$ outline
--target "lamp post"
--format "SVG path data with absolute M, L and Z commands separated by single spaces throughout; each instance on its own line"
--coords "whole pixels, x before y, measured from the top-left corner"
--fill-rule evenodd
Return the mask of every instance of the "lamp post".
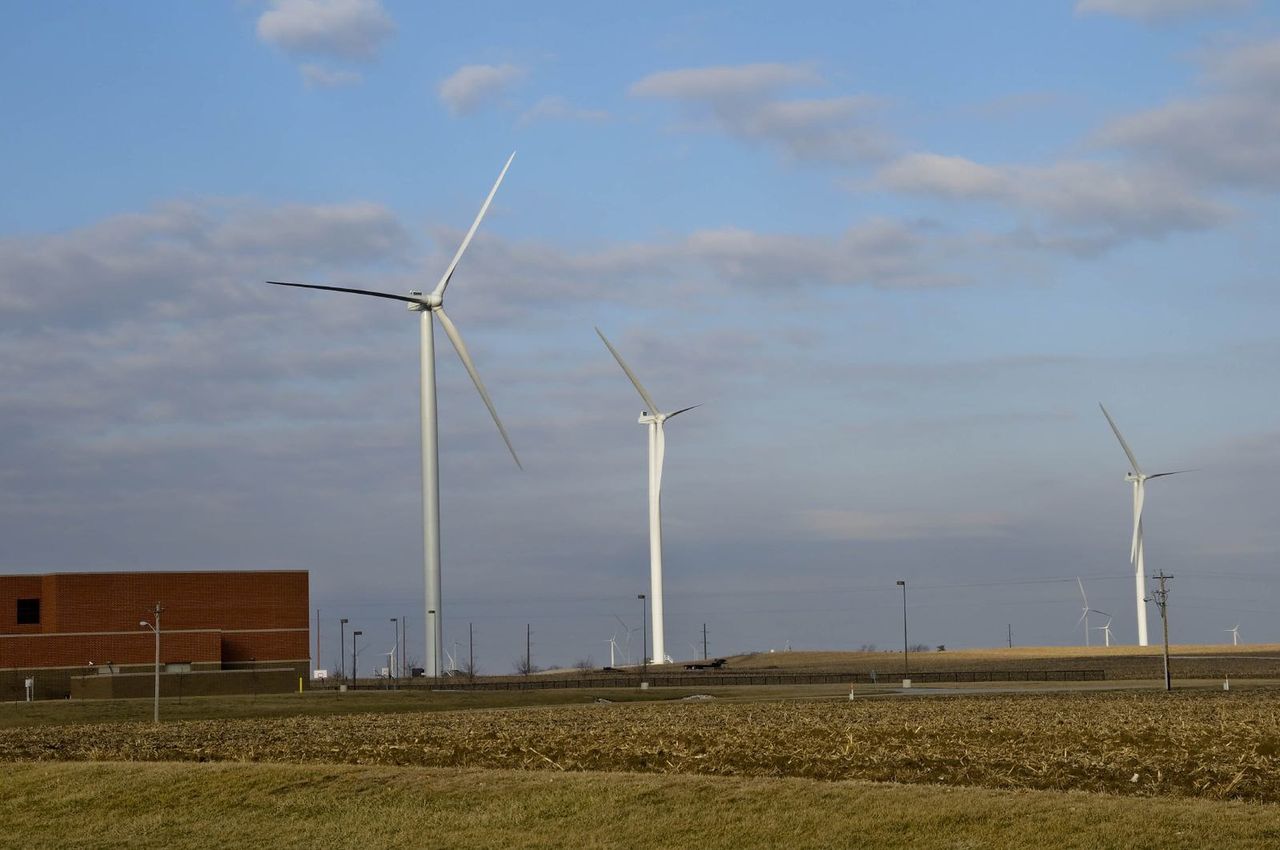
M 340 618 L 340 645 L 338 678 L 345 679 L 345 672 L 342 668 L 345 666 L 343 661 L 345 652 L 345 626 L 348 622 L 348 618 Z
M 908 644 L 907 639 L 907 616 L 906 593 L 906 582 L 903 580 L 899 580 L 895 583 L 902 588 L 903 608 L 903 625 L 904 647 L 904 680 L 909 678 Z
M 351 679 L 352 689 L 356 687 L 358 681 L 357 670 L 357 661 L 356 638 L 364 633 L 359 630 L 353 630 L 352 659 L 352 664 L 353 670 Z
M 645 593 L 637 594 L 637 598 L 642 601 L 642 663 L 643 675 L 647 677 L 648 650 L 647 637 L 647 599 Z
M 394 617 L 389 619 L 395 631 L 395 640 L 393 644 L 395 648 L 392 653 L 391 664 L 389 670 L 390 677 L 394 680 L 398 680 L 398 675 L 396 669 L 396 659 L 399 654 L 399 619 Z M 398 685 L 398 681 L 394 681 L 394 684 Z
M 150 628 L 155 636 L 154 683 L 153 714 L 153 723 L 159 724 L 160 674 L 160 615 L 163 610 L 162 606 L 157 602 L 153 610 L 154 624 L 144 620 L 139 623 L 140 627 Z

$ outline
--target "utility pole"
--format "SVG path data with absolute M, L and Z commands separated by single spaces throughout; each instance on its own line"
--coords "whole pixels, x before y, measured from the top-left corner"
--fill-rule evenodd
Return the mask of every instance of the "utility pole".
M 702 632 L 703 630 L 703 645 L 704 653 L 703 660 L 706 661 L 708 660 L 707 640 L 707 626 L 704 622 Z
M 1163 628 L 1163 651 L 1165 690 L 1171 692 L 1171 677 L 1169 665 L 1169 648 L 1167 610 L 1167 601 L 1168 591 L 1166 587 L 1166 581 L 1174 577 L 1166 575 L 1162 571 L 1155 577 L 1159 583 L 1159 589 L 1153 591 L 1154 600 L 1159 607 Z
M 154 623 L 150 623 L 144 620 L 140 622 L 139 626 L 151 629 L 155 635 L 154 687 L 153 718 L 153 724 L 159 724 L 160 676 L 160 615 L 164 609 L 158 601 L 153 608 Z
M 643 676 L 647 677 L 648 651 L 647 618 L 647 596 L 642 593 L 637 595 L 637 598 L 642 601 L 642 624 L 643 628 L 642 637 L 642 666 Z
M 474 657 L 474 640 L 473 623 L 469 623 L 469 652 L 468 675 L 469 679 L 473 680 L 475 672 Z
M 906 581 L 897 579 L 896 584 L 902 587 L 903 609 L 904 660 L 904 679 L 909 679 L 908 641 L 907 636 L 907 613 L 906 590 Z
M 1007 635 L 1008 643 L 1008 647 L 1012 649 L 1012 629 L 1011 622 L 1008 626 L 1008 637 Z
M 526 667 L 525 674 L 530 675 L 532 671 L 531 654 L 531 624 L 527 624 L 526 633 Z
M 340 618 L 340 649 L 338 663 L 338 677 L 345 680 L 344 664 L 345 650 L 345 626 L 348 622 L 348 618 Z
M 352 656 L 352 666 L 353 668 L 351 680 L 351 685 L 354 690 L 358 681 L 357 670 L 357 651 L 356 646 L 357 642 L 356 638 L 364 633 L 360 630 L 355 630 L 353 633 Z
M 321 611 L 318 607 L 316 610 L 316 638 L 315 636 L 316 649 L 313 669 L 318 668 L 322 662 L 320 654 L 321 640 L 320 636 L 321 624 Z

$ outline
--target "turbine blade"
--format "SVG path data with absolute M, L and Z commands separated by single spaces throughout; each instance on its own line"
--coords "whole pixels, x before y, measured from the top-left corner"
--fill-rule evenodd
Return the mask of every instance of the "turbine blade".
M 420 304 L 424 303 L 422 298 L 359 289 L 339 287 L 275 281 L 266 281 L 267 284 L 292 287 L 351 293 L 400 301 L 412 304 Z
M 656 415 L 660 413 L 656 404 L 618 352 L 611 344 L 597 326 L 595 330 L 634 386 L 648 407 L 648 413 Z
M 1076 626 L 1078 627 L 1083 622 L 1084 622 L 1088 612 L 1086 610 L 1077 621 Z
M 666 416 L 667 420 L 668 419 L 672 418 L 682 413 L 702 406 L 702 402 L 676 411 Z
M 1112 617 L 1108 612 L 1106 612 L 1096 609 L 1089 609 L 1094 613 L 1104 616 Z
M 1087 597 L 1084 590 L 1081 578 L 1078 575 L 1077 580 L 1078 586 L 1081 593 L 1085 608 L 1088 610 L 1088 606 Z
M 439 318 L 447 336 L 448 336 L 490 413 L 492 418 L 518 467 L 523 470 L 522 465 L 505 429 L 485 388 L 477 370 L 457 329 L 442 308 L 435 308 L 435 315 Z
M 515 155 L 514 151 L 507 161 L 481 208 L 444 274 L 433 291 L 433 295 L 442 296 L 450 281 L 453 274 L 457 267 L 462 256 L 472 239 L 488 209 Z
M 1099 405 L 1111 428 L 1115 434 L 1127 456 L 1133 468 L 1133 472 L 1139 475 L 1143 474 L 1134 454 L 1122 435 L 1116 424 L 1104 406 L 1100 403 Z
M 1170 472 L 1154 474 L 1147 476 L 1148 480 L 1155 478 L 1198 471 L 1194 469 L 1190 469 L 1188 470 L 1178 470 Z

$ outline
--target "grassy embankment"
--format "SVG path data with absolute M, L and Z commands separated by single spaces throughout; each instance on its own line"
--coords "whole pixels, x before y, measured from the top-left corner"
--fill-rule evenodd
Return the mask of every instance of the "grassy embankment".
M 579 774 L 324 765 L 66 763 L 6 765 L 0 819 L 6 828 L 0 841 L 24 848 L 130 848 L 156 846 L 191 848 L 373 846 L 391 848 L 445 847 L 600 848 L 696 847 L 881 848 L 1051 847 L 1056 848 L 1274 848 L 1280 840 L 1280 807 L 1242 803 L 1161 799 L 1142 800 L 1079 793 L 1017 792 L 788 779 L 583 773 Z

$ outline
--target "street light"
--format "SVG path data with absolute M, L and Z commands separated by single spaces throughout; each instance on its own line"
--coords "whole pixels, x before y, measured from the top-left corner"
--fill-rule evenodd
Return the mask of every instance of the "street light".
M 394 648 L 392 656 L 392 662 L 389 673 L 393 680 L 399 679 L 396 672 L 396 659 L 399 654 L 399 619 L 394 617 L 389 619 L 393 624 L 395 631 L 395 635 Z
M 906 593 L 906 582 L 903 580 L 897 580 L 896 585 L 902 587 L 903 609 L 903 625 L 904 647 L 904 680 L 909 679 L 908 641 L 907 640 L 907 616 Z
M 647 602 L 646 595 L 642 593 L 637 595 L 637 598 L 642 601 L 642 625 L 643 629 L 642 636 L 642 663 L 643 675 L 647 677 L 648 650 L 647 637 Z
M 352 661 L 353 671 L 351 681 L 353 689 L 356 687 L 358 681 L 357 670 L 357 661 L 356 638 L 364 633 L 359 630 L 353 630 Z
M 151 629 L 155 635 L 154 687 L 153 710 L 153 723 L 159 724 L 160 674 L 160 615 L 163 610 L 162 606 L 157 602 L 153 610 L 155 623 L 153 624 L 144 620 L 139 623 L 140 627 Z
M 348 622 L 348 618 L 340 618 L 340 642 L 339 665 L 338 675 L 340 679 L 345 679 L 344 663 L 345 645 L 345 626 Z

